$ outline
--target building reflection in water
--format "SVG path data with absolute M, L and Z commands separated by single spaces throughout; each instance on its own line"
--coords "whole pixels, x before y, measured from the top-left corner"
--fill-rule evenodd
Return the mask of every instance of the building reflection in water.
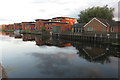
M 50 46 L 65 47 L 72 46 L 76 48 L 76 49 L 80 51 L 78 52 L 79 56 L 89 61 L 90 62 L 95 62 L 103 64 L 105 63 L 109 63 L 111 62 L 109 58 L 112 56 L 116 57 L 120 57 L 120 51 L 118 47 L 119 46 L 114 46 L 110 44 L 94 43 L 85 42 L 81 42 L 69 41 L 57 39 L 47 36 L 36 35 L 26 34 L 20 35 L 22 34 L 18 35 L 14 35 L 13 33 L 2 33 L 2 35 L 9 35 L 11 37 L 20 38 L 24 41 L 35 41 L 35 42 L 37 46 L 41 46 L 45 45 Z
M 81 42 L 83 43 L 73 43 L 72 45 L 77 48 L 75 49 L 78 49 L 80 51 L 78 53 L 80 57 L 81 57 L 91 62 L 98 62 L 102 64 L 106 63 L 110 63 L 111 61 L 110 62 L 110 57 L 114 56 L 115 57 L 120 57 L 120 51 L 118 47 L 119 46 L 115 46 L 108 44 L 99 44 L 95 43 L 97 44 L 87 43 Z

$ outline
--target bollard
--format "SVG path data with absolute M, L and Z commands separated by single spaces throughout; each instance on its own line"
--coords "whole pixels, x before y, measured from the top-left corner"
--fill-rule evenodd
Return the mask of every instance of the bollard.
M 110 34 L 107 34 L 107 37 L 110 38 Z
M 116 39 L 118 39 L 118 34 L 116 34 Z
M 102 39 L 102 34 L 100 36 Z
M 94 36 L 96 37 L 96 35 L 97 37 L 96 32 Z

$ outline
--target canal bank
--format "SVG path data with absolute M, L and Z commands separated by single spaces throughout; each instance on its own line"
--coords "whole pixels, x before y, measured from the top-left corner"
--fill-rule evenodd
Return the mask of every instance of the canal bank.
M 113 33 L 115 32 L 107 33 L 93 32 L 69 32 L 71 31 L 67 32 L 68 31 L 64 32 L 60 32 L 58 33 L 46 31 L 41 32 L 43 31 L 25 31 L 21 30 L 20 33 L 21 34 L 31 34 L 38 35 L 51 36 L 56 38 L 68 40 L 75 41 L 85 41 L 96 42 L 105 43 L 109 43 L 115 45 L 120 45 L 120 33 Z M 13 32 L 15 31 L 10 31 L 12 30 L 8 31 L 6 30 L 3 32 Z
M 109 43 L 114 43 L 112 44 L 116 43 L 116 46 L 118 44 L 119 46 L 120 42 L 120 33 L 105 33 L 91 32 L 84 32 L 80 33 L 79 31 L 79 33 L 67 32 L 64 32 L 60 33 L 53 33 L 52 36 L 58 38 L 69 40 L 76 41 L 87 41 L 94 42 Z
M 43 31 L 33 31 L 23 30 L 19 30 L 18 31 L 19 34 L 30 34 L 43 35 L 48 35 L 49 37 L 50 33 L 51 32 L 46 31 L 42 32 Z M 9 32 L 13 33 L 18 30 L 4 30 L 0 30 L 2 32 Z

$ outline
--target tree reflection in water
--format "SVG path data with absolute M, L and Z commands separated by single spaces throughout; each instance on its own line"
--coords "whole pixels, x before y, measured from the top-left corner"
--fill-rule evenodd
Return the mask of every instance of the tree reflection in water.
M 81 41 L 82 42 L 70 41 L 62 40 L 58 39 L 48 36 L 35 35 L 27 34 L 22 35 L 24 36 L 19 35 L 15 35 L 12 33 L 4 33 L 4 32 L 1 34 L 5 35 L 9 35 L 10 37 L 21 38 L 22 38 L 23 41 L 35 41 L 36 45 L 39 46 L 48 45 L 46 46 L 51 46 L 64 47 L 73 46 L 78 50 L 80 51 L 78 53 L 80 57 L 82 57 L 91 62 L 98 62 L 102 64 L 106 63 L 110 63 L 111 62 L 109 58 L 111 57 L 109 56 L 120 57 L 120 49 L 119 51 L 118 46 L 114 46 L 109 44 L 105 44 L 101 43 L 101 44 L 96 43 L 92 43 Z
M 71 54 L 62 53 L 54 54 L 46 54 L 34 53 L 31 55 L 35 55 L 33 56 L 38 57 L 40 64 L 36 65 L 38 66 L 36 67 L 40 68 L 40 72 L 44 73 L 45 74 L 49 75 L 49 73 L 55 74 L 54 75 L 59 77 L 60 75 L 63 76 L 64 76 L 64 73 L 67 72 L 71 72 L 71 73 L 69 76 L 68 73 L 66 73 L 66 76 L 73 77 L 80 77 L 80 75 L 79 74 L 84 72 L 87 73 L 83 75 L 85 75 L 89 73 L 89 71 L 92 76 L 94 74 L 91 74 L 92 70 L 96 76 L 96 71 L 100 69 L 95 70 L 95 73 L 93 67 L 90 67 L 83 64 L 81 65 L 80 59 L 83 58 L 87 61 L 86 62 L 106 64 L 107 63 L 112 63 L 112 61 L 111 57 L 119 57 L 120 55 L 120 51 L 118 47 L 119 46 L 114 46 L 109 44 L 97 43 L 92 43 L 81 41 L 78 42 L 74 41 L 70 41 L 59 39 L 54 38 L 49 36 L 33 35 L 29 34 L 17 35 L 15 35 L 11 33 L 7 33 L 3 35 L 9 35 L 11 37 L 15 37 L 15 39 L 20 38 L 23 40 L 21 41 L 34 41 L 36 45 L 42 47 L 40 46 L 46 45 L 50 47 L 53 46 L 57 46 L 57 48 L 62 48 L 70 46 L 72 46 L 76 49 L 74 50 L 79 50 L 79 52 L 78 52 Z M 70 53 L 68 50 L 67 48 L 67 52 L 68 53 Z M 72 74 L 73 72 L 76 73 L 78 74 Z M 4 76 L 6 76 L 6 73 L 4 73 Z M 76 56 L 76 53 L 78 54 Z M 99 70 L 98 73 L 100 73 Z M 56 48 L 55 50 L 57 51 Z M 73 61 L 75 60 L 76 62 Z M 45 63 L 43 64 L 40 63 Z M 95 66 L 97 67 L 96 64 Z M 67 67 L 70 66 L 69 68 Z M 103 75 L 105 74 L 100 74 Z M 43 75 L 42 77 L 44 77 Z M 40 62 L 41 61 L 43 62 Z M 74 64 L 75 63 L 77 64 Z
M 91 62 L 98 62 L 102 64 L 106 63 L 110 63 L 111 62 L 110 60 L 110 56 L 119 57 L 120 57 L 120 51 L 118 47 L 119 46 L 114 46 L 109 44 L 105 44 L 101 43 L 101 44 L 96 43 L 92 43 L 81 41 L 82 42 L 70 41 L 58 39 L 48 36 L 35 35 L 29 34 L 25 34 L 22 36 L 19 35 L 18 37 L 16 36 L 12 33 L 2 33 L 5 35 L 9 35 L 10 37 L 21 38 L 22 38 L 23 41 L 35 41 L 35 42 L 37 46 L 41 46 L 45 45 L 50 46 L 65 47 L 72 46 L 76 48 L 76 49 L 80 51 L 78 53 L 80 57 L 82 57 Z
M 94 62 L 103 64 L 106 63 L 110 63 L 111 61 L 110 62 L 110 57 L 114 56 L 115 57 L 119 57 L 120 56 L 119 51 L 120 53 L 118 46 L 113 46 L 109 44 L 98 44 L 96 43 L 95 45 L 91 43 L 84 43 L 84 42 L 80 44 L 81 43 L 74 43 L 73 41 L 72 45 L 78 49 L 80 51 L 78 53 L 80 57 L 82 57 L 90 62 Z

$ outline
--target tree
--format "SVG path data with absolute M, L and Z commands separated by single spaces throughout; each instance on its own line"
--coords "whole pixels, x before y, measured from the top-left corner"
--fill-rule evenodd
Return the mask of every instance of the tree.
M 80 12 L 79 16 L 78 14 L 79 18 L 78 21 L 79 23 L 83 22 L 81 23 L 86 23 L 92 19 L 92 18 L 97 17 L 95 18 L 100 18 L 105 19 L 109 21 L 112 21 L 112 18 L 115 16 L 113 14 L 114 8 L 108 8 L 108 5 L 101 7 L 94 7 L 86 9 Z

